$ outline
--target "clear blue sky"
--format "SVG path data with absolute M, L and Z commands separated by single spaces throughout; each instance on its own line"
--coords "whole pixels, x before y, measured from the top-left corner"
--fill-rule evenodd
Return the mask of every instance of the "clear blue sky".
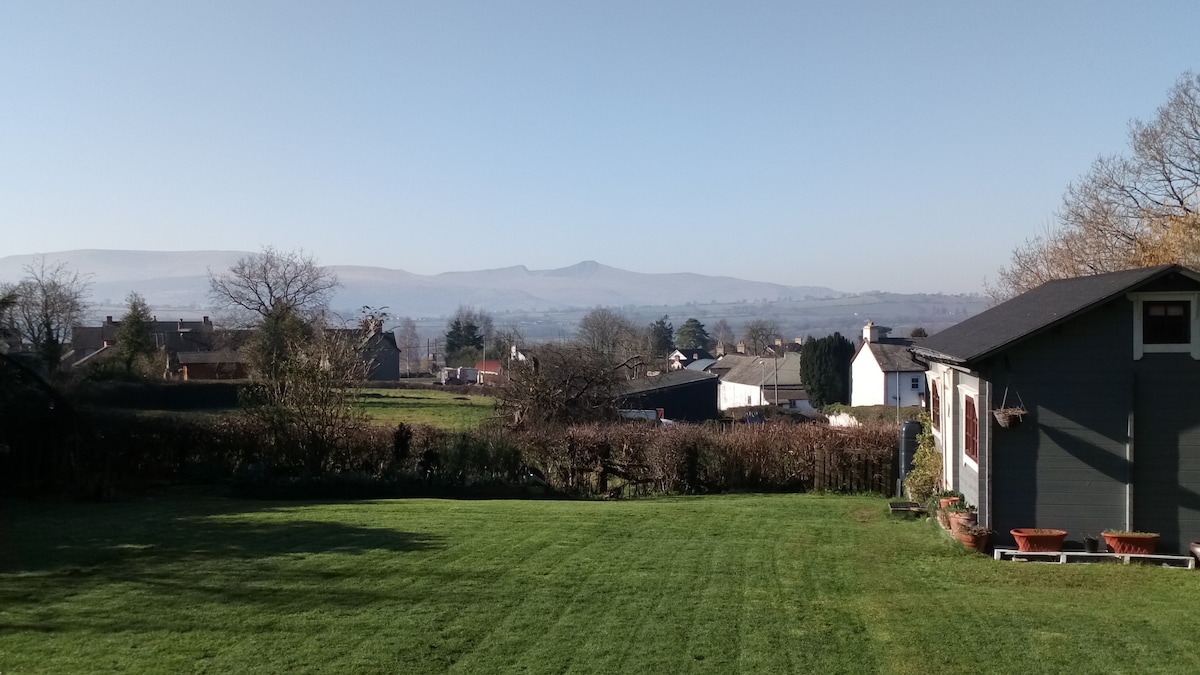
M 1128 120 L 1150 117 L 1180 74 L 1200 68 L 1200 2 L 561 2 L 57 2 L 27 0 L 0 6 L 0 255 L 92 248 L 173 250 L 304 248 L 324 263 L 375 265 L 425 273 L 519 265 L 545 270 L 589 259 L 643 273 L 686 271 L 843 290 L 977 291 L 1018 243 L 1051 222 L 1064 189 L 1100 154 L 1124 152 Z

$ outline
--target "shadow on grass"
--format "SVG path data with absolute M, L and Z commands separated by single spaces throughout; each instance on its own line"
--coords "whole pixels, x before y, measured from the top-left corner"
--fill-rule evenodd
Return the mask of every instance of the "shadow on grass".
M 372 584 L 345 556 L 403 554 L 443 548 L 439 537 L 387 528 L 289 517 L 284 508 L 227 499 L 204 499 L 193 501 L 139 502 L 102 505 L 0 503 L 0 630 L 64 628 L 53 621 L 30 621 L 28 617 L 45 614 L 47 608 L 85 593 L 139 591 L 185 603 L 230 602 L 300 608 L 313 606 L 352 607 L 380 600 Z M 127 626 L 137 618 L 125 616 L 119 624 Z
M 110 504 L 47 504 L 12 502 L 0 505 L 0 572 L 33 572 L 73 566 L 145 561 L 163 564 L 189 560 L 198 561 L 231 557 L 249 559 L 298 554 L 341 553 L 357 554 L 375 550 L 406 552 L 426 550 L 439 546 L 436 537 L 381 527 L 370 527 L 335 521 L 293 519 L 283 512 L 305 506 L 221 498 L 169 499 L 142 499 Z

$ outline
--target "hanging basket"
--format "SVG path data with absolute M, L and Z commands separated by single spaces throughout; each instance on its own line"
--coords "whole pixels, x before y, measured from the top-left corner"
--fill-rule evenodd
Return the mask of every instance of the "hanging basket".
M 1002 408 L 993 410 L 992 413 L 1000 427 L 1005 428 L 1011 428 L 1017 426 L 1023 421 L 1023 417 L 1028 412 L 1023 408 Z
M 1024 417 L 1028 412 L 1020 398 L 1019 393 L 1017 394 L 1019 405 L 1014 407 L 1010 407 L 1006 406 L 1007 400 L 1007 387 L 1000 407 L 992 410 L 992 414 L 1001 428 L 1012 428 L 1017 426 L 1022 422 Z

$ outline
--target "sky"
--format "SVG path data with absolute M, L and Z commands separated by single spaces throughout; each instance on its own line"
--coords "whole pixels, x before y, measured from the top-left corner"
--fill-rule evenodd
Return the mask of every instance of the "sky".
M 1125 152 L 1129 121 L 1150 118 L 1182 73 L 1200 70 L 1200 2 L 619 2 L 405 2 L 229 2 L 25 1 L 0 4 L 0 256 L 79 249 L 198 250 L 304 249 L 324 264 L 379 266 L 423 274 L 515 266 L 549 270 L 589 260 L 637 272 L 689 272 L 849 291 L 980 292 L 1017 245 L 1051 225 L 1065 189 L 1101 155 Z

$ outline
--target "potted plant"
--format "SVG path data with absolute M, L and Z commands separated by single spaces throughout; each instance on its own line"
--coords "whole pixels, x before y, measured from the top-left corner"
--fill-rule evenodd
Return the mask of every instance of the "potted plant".
M 1017 543 L 1019 552 L 1057 552 L 1062 550 L 1063 541 L 1067 534 L 1066 530 L 1043 528 L 1017 528 L 1009 531 Z
M 964 497 L 962 493 L 954 490 L 945 490 L 934 495 L 939 500 L 939 509 L 946 509 L 948 505 L 954 502 L 962 501 Z
M 931 504 L 935 506 L 939 521 L 944 529 L 950 529 L 949 515 L 946 509 L 948 505 L 955 502 L 962 501 L 963 495 L 959 492 L 952 490 L 944 490 L 934 494 L 931 498 Z
M 992 531 L 985 526 L 974 523 L 960 526 L 954 533 L 955 538 L 963 544 L 965 548 L 985 553 L 987 549 Z
M 1106 530 L 1101 533 L 1112 552 L 1122 554 L 1153 554 L 1161 534 L 1157 533 L 1117 530 Z
M 949 504 L 945 510 L 947 512 L 951 532 L 956 534 L 961 526 L 975 525 L 978 518 L 977 507 L 971 505 L 964 501 L 956 501 Z

